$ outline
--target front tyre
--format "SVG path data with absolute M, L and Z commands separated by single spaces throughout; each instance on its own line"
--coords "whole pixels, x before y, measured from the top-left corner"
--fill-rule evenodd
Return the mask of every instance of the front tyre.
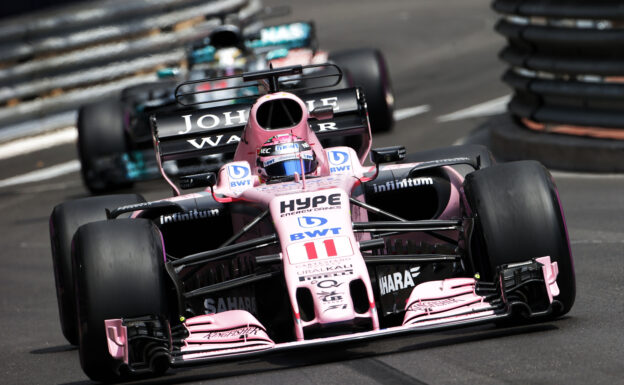
M 145 202 L 144 198 L 137 194 L 124 194 L 122 195 L 115 195 L 91 197 L 65 202 L 55 206 L 49 220 L 49 225 L 55 283 L 61 326 L 63 334 L 69 343 L 73 345 L 78 345 L 78 331 L 75 298 L 72 274 L 71 245 L 74 234 L 79 227 L 87 223 L 106 219 L 105 209 L 114 209 L 121 206 Z
M 560 316 L 568 312 L 574 304 L 576 290 L 573 264 L 563 212 L 560 203 L 557 189 L 549 172 L 537 161 L 521 161 L 494 165 L 467 175 L 463 186 L 470 211 L 477 220 L 473 237 L 473 254 L 478 271 L 492 276 L 497 266 L 526 261 L 535 258 L 547 256 L 558 263 L 559 273 L 557 281 L 561 293 L 554 298 L 563 306 L 554 309 L 554 316 Z
M 104 321 L 108 319 L 152 315 L 167 316 L 166 284 L 163 243 L 160 232 L 152 222 L 146 219 L 119 219 L 91 223 L 83 226 L 78 230 L 74 239 L 74 252 L 73 256 L 79 325 L 80 345 L 80 359 L 83 370 L 92 379 L 98 381 L 111 381 L 120 379 L 118 364 L 108 352 Z

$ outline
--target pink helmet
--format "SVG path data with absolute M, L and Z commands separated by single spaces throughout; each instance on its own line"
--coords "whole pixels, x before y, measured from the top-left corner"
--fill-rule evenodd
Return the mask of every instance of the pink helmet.
M 268 180 L 293 176 L 296 172 L 300 175 L 314 172 L 318 166 L 314 152 L 309 144 L 295 135 L 288 133 L 273 136 L 266 141 L 257 151 L 257 160 L 258 172 L 264 179 Z

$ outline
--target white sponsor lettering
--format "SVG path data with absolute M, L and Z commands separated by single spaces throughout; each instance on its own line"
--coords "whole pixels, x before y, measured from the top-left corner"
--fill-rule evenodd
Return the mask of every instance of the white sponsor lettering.
M 199 117 L 196 121 L 196 126 L 202 129 L 211 129 L 219 126 L 222 120 L 224 120 L 224 127 L 227 127 L 235 125 L 243 125 L 247 123 L 249 110 L 242 109 L 234 112 L 230 111 L 224 112 L 222 117 L 212 114 L 207 114 Z M 185 123 L 185 130 L 178 131 L 179 135 L 187 134 L 193 130 L 193 123 L 192 119 L 193 115 L 189 114 L 190 115 L 183 115 L 182 117 Z
M 223 135 L 219 135 L 211 137 L 202 137 L 200 142 L 197 141 L 197 139 L 191 139 L 186 141 L 195 147 L 198 149 L 202 149 L 206 144 L 210 147 L 215 147 L 222 143 L 221 142 Z M 236 135 L 231 135 L 224 144 L 239 143 L 241 138 Z
M 180 213 L 176 213 L 169 215 L 160 215 L 160 225 L 168 223 L 188 221 L 207 218 L 211 217 L 218 216 L 220 213 L 219 209 L 202 210 L 198 210 L 194 209 L 194 210 L 188 212 Z
M 322 123 L 318 123 L 317 125 L 319 128 L 319 132 L 321 132 L 333 130 L 337 130 L 336 123 L 332 122 L 326 122 Z
M 178 132 L 179 135 L 185 134 L 191 131 L 192 127 L 191 118 L 192 115 L 188 114 L 190 115 L 183 115 L 182 118 L 183 118 L 185 122 L 186 130 L 182 131 L 183 130 L 179 131 Z
M 405 178 L 400 181 L 394 180 L 389 181 L 384 184 L 373 184 L 373 189 L 375 193 L 395 190 L 412 187 L 415 187 L 423 185 L 433 185 L 433 179 L 429 177 L 419 177 L 415 178 Z
M 332 97 L 320 99 L 321 105 L 322 106 L 332 106 L 334 112 L 339 110 L 338 99 L 336 96 Z M 315 100 L 308 100 L 306 102 L 308 106 L 308 111 L 313 111 L 315 108 Z
M 415 286 L 413 278 L 416 278 L 420 273 L 420 267 L 414 267 L 409 270 L 405 270 L 403 273 L 397 272 L 383 276 L 379 278 L 379 286 L 381 294 L 382 295 Z
M 230 126 L 236 124 L 232 121 L 235 119 L 239 120 L 237 124 L 246 124 L 247 122 L 247 116 L 246 112 L 248 112 L 248 110 L 240 110 L 236 111 L 237 116 L 231 117 L 232 112 L 228 112 L 230 111 L 224 113 L 225 122 L 226 126 Z
M 206 129 L 211 129 L 215 127 L 220 123 L 220 119 L 216 116 L 211 114 L 207 114 L 202 116 L 197 120 L 197 124 L 199 128 Z M 206 125 L 204 124 L 204 120 L 208 118 L 212 120 L 212 124 Z

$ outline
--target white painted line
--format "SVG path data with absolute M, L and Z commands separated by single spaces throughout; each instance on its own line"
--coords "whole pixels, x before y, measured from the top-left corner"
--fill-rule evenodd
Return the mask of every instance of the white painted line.
M 605 240 L 570 240 L 571 245 L 572 244 L 624 244 L 624 240 L 615 240 L 611 241 Z
M 511 99 L 511 95 L 507 95 L 490 101 L 475 105 L 471 107 L 457 111 L 453 113 L 441 116 L 436 119 L 439 122 L 447 122 L 470 118 L 490 116 L 500 114 L 506 112 L 506 106 Z
M 36 136 L 16 140 L 0 145 L 0 159 L 4 159 L 26 154 L 64 144 L 75 142 L 77 138 L 77 131 L 75 127 L 69 127 L 57 131 L 51 132 Z
M 79 171 L 80 169 L 80 160 L 73 160 L 68 162 L 42 169 L 34 171 L 21 175 L 2 180 L 0 180 L 0 188 L 26 183 L 36 182 L 50 179 L 67 174 Z
M 589 173 L 591 172 L 584 173 L 578 172 L 556 171 L 550 170 L 551 175 L 556 178 L 563 178 L 586 179 L 624 179 L 624 174 L 604 173 Z
M 425 113 L 431 110 L 429 105 L 422 105 L 420 106 L 412 107 L 396 110 L 394 111 L 393 116 L 395 121 L 399 121 L 402 120 Z

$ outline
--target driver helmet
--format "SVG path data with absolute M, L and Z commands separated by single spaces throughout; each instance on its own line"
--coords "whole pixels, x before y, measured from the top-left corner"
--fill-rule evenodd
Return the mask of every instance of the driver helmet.
M 316 171 L 317 165 L 316 157 L 314 152 L 309 144 L 294 134 L 289 133 L 272 136 L 257 150 L 257 159 L 258 171 L 261 177 L 266 180 L 270 180 L 290 177 L 297 173 L 300 175 L 305 174 L 309 174 Z

